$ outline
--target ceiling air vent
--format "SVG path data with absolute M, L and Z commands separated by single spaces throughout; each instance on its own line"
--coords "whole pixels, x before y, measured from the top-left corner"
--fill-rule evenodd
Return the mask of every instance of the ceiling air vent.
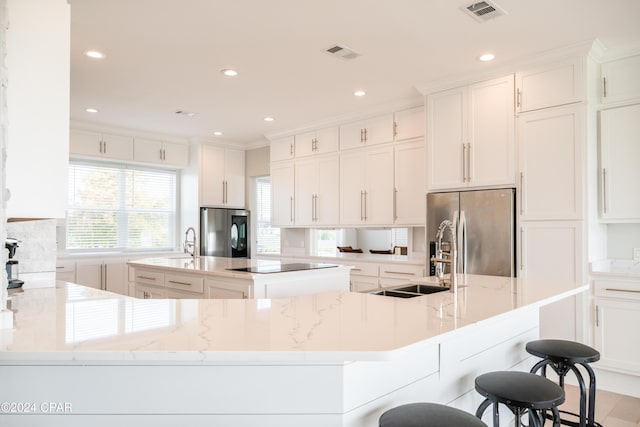
M 349 60 L 357 58 L 360 54 L 345 46 L 338 45 L 336 44 L 324 50 L 324 51 L 332 56 L 345 60 Z
M 488 1 L 482 1 L 480 2 L 475 2 L 469 5 L 462 8 L 463 10 L 477 21 L 480 22 L 484 22 L 497 17 L 500 16 L 506 15 L 506 12 L 499 6 L 496 3 Z

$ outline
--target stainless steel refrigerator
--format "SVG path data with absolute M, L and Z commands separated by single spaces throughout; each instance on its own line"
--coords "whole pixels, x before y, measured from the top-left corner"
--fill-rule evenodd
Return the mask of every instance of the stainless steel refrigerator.
M 201 208 L 200 214 L 200 254 L 203 256 L 210 256 L 240 258 L 250 258 L 250 216 L 249 211 L 245 210 L 217 208 Z
M 515 188 L 462 191 L 455 192 L 431 193 L 427 195 L 427 240 L 430 245 L 429 256 L 430 276 L 436 272 L 430 257 L 435 254 L 436 233 L 441 222 L 446 219 L 451 220 L 456 226 L 456 238 L 458 258 L 458 272 L 462 273 L 512 277 L 516 276 L 515 231 Z M 452 239 L 446 230 L 442 239 L 445 250 Z

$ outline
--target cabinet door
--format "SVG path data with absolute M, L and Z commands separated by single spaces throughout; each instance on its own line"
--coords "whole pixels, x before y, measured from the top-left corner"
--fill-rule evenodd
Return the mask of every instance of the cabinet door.
M 634 105 L 601 111 L 601 132 L 600 149 L 601 173 L 601 219 L 606 220 L 625 222 L 638 222 L 640 218 L 640 197 L 634 196 L 632 188 L 640 182 L 640 169 L 638 162 L 640 158 L 640 105 Z
M 425 115 L 424 108 L 422 106 L 400 111 L 394 113 L 394 137 L 395 141 L 402 141 L 417 138 L 424 137 L 426 116 Z
M 638 355 L 640 351 L 640 334 L 631 332 L 630 328 L 640 324 L 640 305 L 638 301 L 619 300 L 600 298 L 595 298 L 595 317 L 594 340 L 595 348 L 600 352 L 601 358 L 597 364 L 622 373 L 640 374 L 640 359 Z
M 358 121 L 356 122 L 340 125 L 339 130 L 339 145 L 341 150 L 362 147 L 364 144 L 364 133 L 365 123 L 362 121 Z
M 467 105 L 465 88 L 457 88 L 428 96 L 427 119 L 428 123 L 427 128 L 428 133 L 427 144 L 427 185 L 429 190 L 437 190 L 455 188 L 464 186 L 463 177 L 463 145 L 467 141 L 466 105 Z
M 335 155 L 317 159 L 317 182 L 318 184 L 314 208 L 315 225 L 339 225 L 339 207 L 340 178 L 339 159 L 337 154 Z
M 546 280 L 561 281 L 583 285 L 583 267 L 582 262 L 584 253 L 582 238 L 584 225 L 582 221 L 525 221 L 520 223 L 518 276 L 534 280 Z
M 365 145 L 372 145 L 390 142 L 394 140 L 394 129 L 393 114 L 386 114 L 384 115 L 367 119 L 365 123 Z
M 140 138 L 136 138 L 134 142 L 134 159 L 137 161 L 153 163 L 163 163 L 163 143 L 160 141 L 146 139 Z
M 388 146 L 383 148 L 369 149 L 366 152 L 365 163 L 365 184 L 364 217 L 367 224 L 374 225 L 388 225 L 393 223 L 394 207 L 393 201 L 394 183 L 394 173 L 393 166 L 394 154 L 393 147 Z
M 315 212 L 316 196 L 318 192 L 319 164 L 315 159 L 301 161 L 296 161 L 295 166 L 295 208 L 296 216 L 295 221 L 296 225 L 301 225 L 310 226 L 315 224 Z
M 104 279 L 105 281 L 104 287 L 107 291 L 124 295 L 128 295 L 128 271 L 127 264 L 123 261 L 110 261 L 104 263 L 105 275 Z
M 294 136 L 285 137 L 273 140 L 270 144 L 270 161 L 273 162 L 277 161 L 293 159 L 295 154 L 295 147 Z
M 580 106 L 570 106 L 543 110 L 520 115 L 518 119 L 519 123 L 520 185 L 520 208 L 521 218 L 526 220 L 547 219 L 582 219 L 583 155 L 583 132 L 584 108 Z
M 200 206 L 219 206 L 223 205 L 224 186 L 225 148 L 203 145 L 200 148 L 201 152 L 200 163 Z
M 640 98 L 640 59 L 640 55 L 638 55 L 602 64 L 601 68 L 601 72 L 603 80 L 602 104 L 611 104 L 617 102 Z
M 425 145 L 423 140 L 413 142 L 403 143 L 396 146 L 394 159 L 395 163 L 394 173 L 395 193 L 394 201 L 395 205 L 394 223 L 404 225 L 424 225 L 426 218 L 426 214 L 425 210 L 426 202 L 426 192 Z
M 100 133 L 81 130 L 71 129 L 70 132 L 69 146 L 70 154 L 74 155 L 93 156 L 102 156 L 102 137 Z
M 134 294 L 136 298 L 143 299 L 163 299 L 167 297 L 165 289 L 157 287 L 136 283 L 135 286 L 135 290 Z
M 365 157 L 364 152 L 359 150 L 347 153 L 342 153 L 340 157 L 340 223 L 344 225 L 354 225 L 364 223 L 364 191 Z
M 294 225 L 294 168 L 293 163 L 289 162 L 272 164 L 271 168 L 272 218 L 272 226 L 284 227 Z
M 225 207 L 244 208 L 245 204 L 245 152 L 241 150 L 237 150 L 225 149 L 225 162 L 224 169 L 225 173 L 224 196 L 223 202 Z
M 468 123 L 467 168 L 466 177 L 470 186 L 515 185 L 515 132 L 514 127 L 515 115 L 513 99 L 513 92 L 514 82 L 513 75 L 503 77 L 472 85 L 468 89 L 469 112 Z
M 352 292 L 364 292 L 380 288 L 379 287 L 378 278 L 376 277 L 365 276 L 353 275 L 353 273 L 350 277 L 350 284 Z
M 296 157 L 303 157 L 308 156 L 314 154 L 315 150 L 315 146 L 316 132 L 312 131 L 301 134 L 295 135 L 295 149 Z
M 103 280 L 104 271 L 102 262 L 76 262 L 76 274 L 75 279 L 77 284 L 87 286 L 98 289 L 104 289 Z
M 316 132 L 315 154 L 323 154 L 334 153 L 338 151 L 339 144 L 338 127 L 334 126 L 335 127 L 331 127 L 319 129 Z
M 103 146 L 103 157 L 121 160 L 134 160 L 134 144 L 133 137 L 109 134 L 102 134 Z
M 582 101 L 585 97 L 584 90 L 584 67 L 582 58 L 577 57 L 521 71 L 516 74 L 516 82 L 517 86 L 516 101 L 518 111 L 522 112 L 563 105 Z
M 206 298 L 211 299 L 246 299 L 247 297 L 246 293 L 240 290 L 235 290 L 222 288 L 211 285 L 206 286 Z
M 165 142 L 163 146 L 163 163 L 169 165 L 180 167 L 184 167 L 188 166 L 189 162 L 189 147 L 187 144 L 183 144 L 171 143 Z

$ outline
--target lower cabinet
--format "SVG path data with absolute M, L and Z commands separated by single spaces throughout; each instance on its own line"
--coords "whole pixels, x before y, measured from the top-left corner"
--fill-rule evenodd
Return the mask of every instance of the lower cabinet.
M 401 286 L 399 285 L 409 284 L 410 280 L 418 279 L 425 276 L 425 268 L 421 265 L 405 265 L 397 263 L 380 264 L 376 263 L 350 263 L 344 262 L 341 264 L 353 266 L 350 276 L 351 292 L 364 292 L 386 287 Z
M 633 328 L 640 324 L 640 281 L 614 280 L 595 280 L 594 285 L 595 290 L 594 307 L 594 344 L 601 356 L 598 366 L 609 370 L 640 375 L 640 336 Z
M 127 269 L 126 260 L 122 259 L 116 259 L 112 260 L 95 260 L 77 261 L 75 267 L 75 283 L 119 294 L 127 295 Z
M 379 266 L 375 263 L 345 263 L 343 264 L 353 266 L 350 272 L 350 285 L 352 292 L 363 292 L 380 288 L 379 287 Z
M 167 298 L 167 294 L 164 288 L 138 283 L 137 282 L 135 286 L 134 297 L 141 299 L 160 299 Z
M 251 293 L 251 285 L 244 285 L 232 284 L 217 280 L 208 279 L 204 281 L 204 292 L 205 298 L 212 299 L 248 299 Z

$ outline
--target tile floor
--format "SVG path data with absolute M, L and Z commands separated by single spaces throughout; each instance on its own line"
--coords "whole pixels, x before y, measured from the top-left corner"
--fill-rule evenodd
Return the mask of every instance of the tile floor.
M 596 402 L 595 419 L 604 427 L 640 427 L 640 399 L 624 395 L 614 393 L 602 390 L 598 390 L 596 394 Z M 578 387 L 567 385 L 565 387 L 566 399 L 565 403 L 560 408 L 577 413 L 579 406 L 579 391 Z M 545 425 L 552 425 L 548 421 Z

